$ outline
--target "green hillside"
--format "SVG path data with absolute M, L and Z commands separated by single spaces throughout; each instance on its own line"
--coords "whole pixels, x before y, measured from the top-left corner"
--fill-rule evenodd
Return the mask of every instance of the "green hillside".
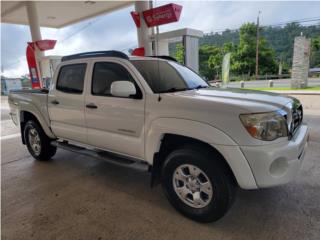
M 275 51 L 277 60 L 281 60 L 291 65 L 292 61 L 293 49 L 294 38 L 301 35 L 301 33 L 308 38 L 315 38 L 320 36 L 320 25 L 308 26 L 303 26 L 296 23 L 292 23 L 287 25 L 284 27 L 270 27 L 262 28 L 261 34 L 266 40 L 270 46 Z M 239 30 L 234 31 L 226 30 L 220 34 L 216 33 L 206 34 L 200 41 L 200 45 L 208 44 L 211 45 L 222 46 L 226 43 L 231 42 L 235 44 L 239 44 Z M 312 67 L 316 62 L 311 62 Z
M 233 56 L 231 60 L 235 63 L 238 58 L 238 65 L 245 60 L 250 67 L 245 68 L 233 65 L 231 72 L 235 74 L 253 74 L 252 67 L 255 61 L 255 43 L 256 25 L 252 23 L 242 25 L 239 30 L 228 30 L 218 33 L 209 33 L 200 39 L 200 72 L 205 76 L 209 78 L 219 73 L 221 67 L 220 60 L 225 52 L 231 51 Z M 273 74 L 277 73 L 279 64 L 281 62 L 285 73 L 289 71 L 292 65 L 292 61 L 294 38 L 301 35 L 311 39 L 312 43 L 310 63 L 310 67 L 320 67 L 320 24 L 309 26 L 303 26 L 296 23 L 290 23 L 283 27 L 260 27 L 260 33 L 261 37 L 260 41 L 260 45 L 265 50 L 265 54 L 262 53 L 262 57 L 268 55 L 269 59 L 261 62 L 262 74 Z M 182 49 L 179 43 L 170 44 L 169 50 L 171 55 L 178 58 L 182 56 L 181 51 Z M 242 59 L 238 56 L 244 56 L 243 51 L 247 51 L 245 59 Z M 240 41 L 241 30 L 242 29 L 243 42 Z

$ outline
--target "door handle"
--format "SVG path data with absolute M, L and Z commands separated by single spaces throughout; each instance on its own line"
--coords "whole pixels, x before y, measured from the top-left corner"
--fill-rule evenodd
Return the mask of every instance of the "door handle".
M 59 103 L 60 102 L 56 100 L 52 100 L 51 103 L 55 105 L 58 105 Z
M 88 108 L 95 109 L 99 108 L 93 103 L 90 103 L 85 106 Z

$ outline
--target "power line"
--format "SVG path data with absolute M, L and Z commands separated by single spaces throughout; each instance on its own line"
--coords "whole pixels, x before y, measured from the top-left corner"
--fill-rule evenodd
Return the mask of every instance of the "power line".
M 79 29 L 68 35 L 68 36 L 58 42 L 62 43 L 71 38 L 77 34 L 83 31 L 89 27 L 93 25 L 92 24 L 98 21 L 99 20 L 101 19 L 96 19 L 88 23 Z
M 285 24 L 295 22 L 300 22 L 307 21 L 311 20 L 309 21 L 319 20 L 320 16 L 316 16 L 318 17 L 312 17 L 299 19 L 293 20 L 288 21 L 284 22 L 270 24 L 268 25 L 273 25 L 271 26 L 276 25 Z
M 271 24 L 265 25 L 260 26 L 260 28 L 273 27 L 278 26 L 282 26 L 291 23 L 304 23 L 311 22 L 320 21 L 320 16 L 316 17 L 310 18 L 306 18 L 297 20 L 292 20 L 287 22 L 283 22 Z M 230 32 L 237 31 L 241 28 L 239 27 L 240 28 L 228 29 L 229 28 L 223 29 L 213 30 L 209 32 L 205 33 L 206 34 L 218 33 L 222 33 L 226 31 L 232 31 Z M 313 26 L 319 26 L 319 24 L 317 24 Z
M 261 27 L 269 27 L 280 26 L 285 25 L 291 23 L 302 23 L 311 22 L 320 21 L 320 18 L 316 18 L 318 19 L 308 20 L 298 21 L 294 21 L 286 22 L 277 24 L 269 25 L 265 25 Z

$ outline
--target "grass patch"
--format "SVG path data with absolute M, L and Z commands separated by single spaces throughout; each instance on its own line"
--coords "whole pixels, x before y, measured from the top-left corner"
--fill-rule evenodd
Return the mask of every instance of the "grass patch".
M 309 87 L 301 89 L 293 89 L 289 87 L 275 87 L 271 88 L 269 87 L 253 88 L 244 88 L 247 89 L 257 90 L 268 91 L 296 91 L 294 90 L 299 91 L 320 91 L 320 86 L 312 86 L 314 87 Z

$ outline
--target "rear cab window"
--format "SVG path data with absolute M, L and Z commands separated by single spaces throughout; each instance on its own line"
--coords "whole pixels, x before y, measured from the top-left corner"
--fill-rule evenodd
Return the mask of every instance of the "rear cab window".
M 82 94 L 84 86 L 84 82 L 87 63 L 80 63 L 78 64 L 73 64 L 62 66 L 59 73 L 56 86 L 56 89 L 63 92 L 73 94 Z

